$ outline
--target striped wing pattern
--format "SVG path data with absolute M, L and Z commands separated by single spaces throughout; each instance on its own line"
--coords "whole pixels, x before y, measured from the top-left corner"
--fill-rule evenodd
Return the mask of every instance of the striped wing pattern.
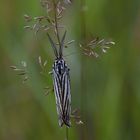
M 59 125 L 62 126 L 64 125 L 62 124 L 68 125 L 66 126 L 70 127 L 70 122 L 71 106 L 71 101 L 70 86 L 70 82 L 69 69 L 66 64 L 64 60 L 62 58 L 60 59 L 56 59 L 53 66 L 53 81 L 55 96 L 57 109 L 57 113 L 59 118 Z

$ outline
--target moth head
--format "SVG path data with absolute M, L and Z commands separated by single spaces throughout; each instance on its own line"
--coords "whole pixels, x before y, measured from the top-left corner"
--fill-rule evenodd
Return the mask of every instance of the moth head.
M 56 59 L 54 63 L 54 68 L 57 73 L 62 74 L 64 73 L 66 69 L 66 65 L 64 60 L 62 59 Z

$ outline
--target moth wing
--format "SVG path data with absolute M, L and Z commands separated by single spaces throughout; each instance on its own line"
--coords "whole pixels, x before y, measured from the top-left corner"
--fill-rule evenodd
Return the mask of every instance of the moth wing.
M 62 91 L 60 83 L 60 80 L 58 75 L 55 71 L 54 69 L 53 71 L 53 81 L 54 89 L 56 104 L 57 111 L 59 122 L 59 126 L 63 126 L 64 122 L 63 121 L 63 116 L 62 101 L 62 94 L 61 96 Z
M 70 122 L 71 108 L 71 101 L 70 86 L 70 81 L 69 72 L 70 71 L 66 70 L 63 76 L 62 81 L 62 83 L 63 87 L 62 85 L 63 92 L 62 96 L 63 94 L 62 100 L 63 98 L 63 107 L 62 105 L 63 109 L 63 119 L 65 124 L 70 127 L 71 123 Z

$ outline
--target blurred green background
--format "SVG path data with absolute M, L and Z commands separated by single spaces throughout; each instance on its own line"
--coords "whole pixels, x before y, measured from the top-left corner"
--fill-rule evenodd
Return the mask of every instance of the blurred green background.
M 85 33 L 91 33 L 95 36 L 99 36 L 105 38 L 112 38 L 117 44 L 109 50 L 107 54 L 103 55 L 97 59 L 91 58 L 81 55 L 77 44 L 65 50 L 66 59 L 71 70 L 72 96 L 72 108 L 79 108 L 81 111 L 81 115 L 84 125 L 77 126 L 74 122 L 72 127 L 69 131 L 69 140 L 140 140 L 140 0 L 86 0 L 82 5 L 82 0 L 77 0 L 72 6 L 68 8 L 65 23 L 68 29 L 67 39 L 75 39 L 77 42 L 83 38 Z M 47 71 L 50 71 L 54 58 L 52 50 L 45 36 L 35 37 L 32 32 L 23 30 L 23 26 L 26 25 L 23 16 L 24 14 L 28 14 L 32 16 L 37 16 L 42 15 L 43 11 L 38 0 L 0 0 L 0 140 L 65 140 L 65 128 L 59 128 L 58 123 L 55 104 L 55 99 L 53 93 L 46 97 L 44 94 L 44 86 L 52 84 L 51 75 L 44 77 L 40 74 L 40 68 L 38 62 L 38 56 L 48 60 Z M 12 65 L 19 65 L 22 60 L 26 61 L 28 65 L 29 80 L 26 84 L 22 84 L 21 78 L 14 73 L 9 67 Z M 71 55 L 70 54 L 74 52 L 78 52 Z M 80 11 L 84 8 L 84 12 Z

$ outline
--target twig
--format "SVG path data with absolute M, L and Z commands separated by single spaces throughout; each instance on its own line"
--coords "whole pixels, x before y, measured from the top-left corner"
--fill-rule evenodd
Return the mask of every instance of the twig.
M 64 140 L 68 140 L 68 127 L 66 125 L 66 139 Z
M 55 1 L 56 0 L 53 0 L 54 10 L 54 15 L 55 29 L 56 33 L 58 42 L 60 47 L 61 47 L 61 43 L 59 33 L 58 27 L 57 14 L 57 5 Z

